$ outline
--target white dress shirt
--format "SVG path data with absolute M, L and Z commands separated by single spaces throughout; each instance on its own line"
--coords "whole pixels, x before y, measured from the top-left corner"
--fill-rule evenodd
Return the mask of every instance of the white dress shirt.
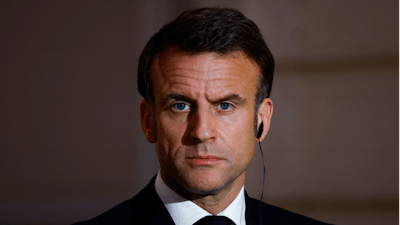
M 191 201 L 181 196 L 167 186 L 162 179 L 159 171 L 155 181 L 155 189 L 157 193 L 171 216 L 173 220 L 176 225 L 192 225 L 203 217 L 212 215 Z M 245 205 L 244 185 L 235 199 L 224 210 L 217 214 L 219 216 L 225 216 L 232 220 L 236 225 L 246 225 L 245 217 L 246 203 Z

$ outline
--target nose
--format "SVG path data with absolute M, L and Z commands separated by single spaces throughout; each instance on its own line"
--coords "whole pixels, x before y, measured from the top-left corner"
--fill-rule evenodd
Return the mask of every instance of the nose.
M 191 117 L 190 122 L 191 131 L 190 132 L 190 137 L 199 143 L 204 142 L 211 140 L 215 138 L 216 132 L 214 128 L 215 124 L 214 117 L 210 109 L 205 108 L 201 109 L 199 107 Z

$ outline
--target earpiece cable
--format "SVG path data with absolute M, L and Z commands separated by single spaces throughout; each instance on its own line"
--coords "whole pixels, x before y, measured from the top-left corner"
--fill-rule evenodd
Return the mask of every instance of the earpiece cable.
M 263 196 L 265 184 L 265 164 L 264 160 L 263 153 L 261 145 L 261 143 L 259 140 L 259 145 L 262 158 L 263 166 L 263 183 L 261 195 L 259 205 L 259 224 L 261 225 L 261 208 Z

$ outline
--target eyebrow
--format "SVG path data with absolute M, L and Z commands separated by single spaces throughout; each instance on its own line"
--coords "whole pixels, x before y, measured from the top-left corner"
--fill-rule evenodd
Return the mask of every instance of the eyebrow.
M 230 101 L 234 102 L 238 104 L 245 104 L 246 102 L 246 98 L 243 97 L 237 94 L 230 94 L 230 95 L 223 97 L 219 99 L 218 98 L 216 102 Z
M 241 105 L 246 103 L 246 98 L 243 97 L 238 94 L 230 94 L 228 95 L 223 97 L 215 100 L 214 102 L 218 102 L 231 101 L 236 103 L 237 104 Z M 171 94 L 166 95 L 161 102 L 162 106 L 163 105 L 167 104 L 168 101 L 172 99 L 180 100 L 193 104 L 195 101 L 191 99 L 184 95 L 180 94 L 171 93 Z
M 162 106 L 166 105 L 168 102 L 169 101 L 173 99 L 178 100 L 180 100 L 191 103 L 191 105 L 194 101 L 187 97 L 187 96 L 180 94 L 179 94 L 172 93 L 167 95 L 162 99 L 161 104 Z

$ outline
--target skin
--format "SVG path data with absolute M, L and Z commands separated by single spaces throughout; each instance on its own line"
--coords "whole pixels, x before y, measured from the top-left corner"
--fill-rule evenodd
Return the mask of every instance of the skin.
M 161 177 L 168 187 L 201 207 L 215 216 L 228 206 L 238 194 L 245 181 L 245 172 L 253 158 L 257 139 L 254 134 L 254 109 L 257 83 L 261 69 L 241 51 L 221 56 L 214 53 L 203 53 L 192 55 L 180 51 L 169 50 L 157 56 L 152 66 L 152 78 L 155 102 L 155 110 L 153 115 L 149 102 L 143 100 L 140 106 L 140 112 L 142 128 L 148 141 L 156 144 L 157 155 L 159 160 Z M 260 141 L 264 139 L 269 129 L 273 108 L 272 102 L 268 97 L 261 104 L 257 115 L 258 127 L 262 121 L 264 125 L 264 131 Z

